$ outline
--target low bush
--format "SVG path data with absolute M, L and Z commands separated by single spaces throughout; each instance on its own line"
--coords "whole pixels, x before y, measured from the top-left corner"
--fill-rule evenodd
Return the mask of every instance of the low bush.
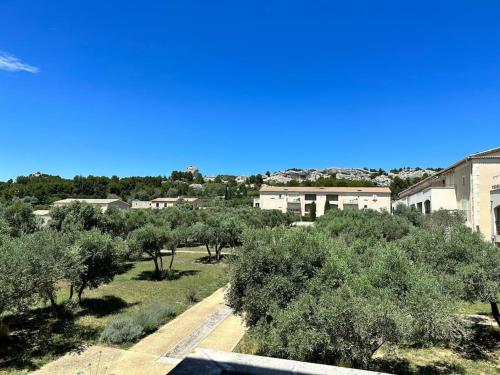
M 159 303 L 154 305 L 150 308 L 146 310 L 141 312 L 133 318 L 135 322 L 142 328 L 145 333 L 149 333 L 155 331 L 158 327 L 166 322 L 171 317 L 175 316 L 175 312 L 171 305 L 164 303 Z
M 100 337 L 101 341 L 114 344 L 120 344 L 125 343 L 132 342 L 136 340 L 141 337 L 144 333 L 143 329 L 132 317 L 119 316 L 111 321 L 111 323 L 105 328 Z
M 198 293 L 196 289 L 192 288 L 191 288 L 186 291 L 186 300 L 190 303 L 194 303 L 198 302 L 199 298 L 198 297 Z

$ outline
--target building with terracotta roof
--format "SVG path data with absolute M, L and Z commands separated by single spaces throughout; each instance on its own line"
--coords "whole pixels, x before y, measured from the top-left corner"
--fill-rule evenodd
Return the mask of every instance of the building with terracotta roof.
M 465 215 L 467 225 L 481 232 L 487 240 L 493 239 L 494 234 L 491 223 L 492 217 L 492 206 L 490 193 L 494 184 L 494 177 L 500 174 L 500 147 L 470 155 L 448 167 L 410 187 L 399 194 L 400 199 L 395 204 L 404 204 L 415 208 L 423 213 L 427 214 L 440 209 L 459 211 Z
M 387 187 L 289 187 L 263 186 L 260 190 L 260 196 L 254 200 L 254 207 L 258 207 L 262 209 L 275 209 L 284 212 L 292 212 L 297 213 L 303 216 L 309 213 L 313 202 L 316 206 L 316 216 L 322 216 L 325 210 L 325 206 L 327 201 L 332 209 L 371 209 L 380 211 L 385 210 L 390 212 L 391 206 L 391 190 Z

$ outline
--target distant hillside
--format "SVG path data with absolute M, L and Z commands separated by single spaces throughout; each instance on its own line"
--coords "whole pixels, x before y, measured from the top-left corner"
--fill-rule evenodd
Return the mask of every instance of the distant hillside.
M 269 184 L 287 184 L 293 181 L 300 183 L 308 181 L 317 181 L 321 179 L 326 179 L 333 178 L 338 180 L 361 181 L 366 181 L 371 182 L 375 185 L 380 186 L 390 186 L 392 182 L 396 177 L 403 180 L 411 179 L 409 180 L 420 179 L 434 174 L 440 169 L 430 168 L 425 169 L 419 168 L 404 168 L 394 169 L 388 172 L 381 169 L 351 168 L 337 168 L 333 167 L 324 169 L 300 169 L 294 168 L 267 174 L 263 179 L 264 183 Z
M 250 202 L 252 196 L 258 195 L 258 190 L 262 184 L 272 185 L 295 186 L 389 186 L 395 199 L 399 192 L 428 176 L 433 175 L 439 169 L 431 168 L 399 168 L 387 172 L 381 169 L 349 168 L 301 169 L 295 168 L 277 172 L 246 176 L 221 175 L 208 177 L 203 177 L 195 167 L 190 167 L 196 173 L 175 171 L 169 176 L 128 177 L 124 178 L 99 176 L 77 176 L 72 179 L 67 179 L 38 172 L 27 176 L 20 176 L 13 180 L 0 183 L 0 201 L 10 201 L 14 199 L 22 199 L 36 206 L 47 206 L 56 200 L 70 197 L 93 198 L 119 197 L 124 200 L 148 200 L 161 196 L 197 196 L 207 198 L 222 198 L 233 201 L 240 199 L 242 205 Z

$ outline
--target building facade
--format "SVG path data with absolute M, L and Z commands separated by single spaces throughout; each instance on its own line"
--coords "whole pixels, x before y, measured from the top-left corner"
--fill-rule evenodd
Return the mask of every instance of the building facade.
M 131 208 L 134 209 L 144 209 L 151 208 L 151 201 L 133 200 L 131 203 Z
M 52 205 L 56 207 L 68 205 L 76 201 L 85 202 L 95 207 L 100 208 L 104 212 L 110 207 L 115 207 L 126 210 L 129 209 L 129 204 L 119 199 L 95 199 L 73 198 L 69 198 L 54 202 Z
M 467 225 L 479 231 L 489 240 L 492 235 L 490 193 L 494 177 L 500 174 L 500 147 L 470 155 L 447 168 L 423 180 L 400 193 L 396 204 L 403 204 L 414 207 L 423 213 L 429 213 L 441 209 L 463 212 Z
M 310 212 L 313 202 L 316 206 L 316 216 L 322 216 L 325 211 L 325 207 L 327 200 L 332 209 L 354 209 L 358 210 L 367 209 L 390 212 L 391 206 L 391 193 L 389 187 L 287 187 L 263 186 L 260 190 L 260 197 L 254 199 L 254 207 L 258 207 L 262 209 L 274 209 L 282 211 L 283 213 L 290 212 L 297 213 L 304 216 Z
M 498 247 L 500 247 L 500 175 L 498 175 L 495 182 L 498 182 L 498 184 L 494 185 L 490 193 L 491 209 L 491 222 L 492 242 Z
M 202 199 L 194 197 L 188 198 L 189 197 L 184 198 L 180 197 L 169 197 L 167 198 L 157 198 L 152 200 L 150 207 L 154 209 L 161 209 L 175 206 L 181 203 L 188 203 L 193 205 L 198 208 L 202 207 Z

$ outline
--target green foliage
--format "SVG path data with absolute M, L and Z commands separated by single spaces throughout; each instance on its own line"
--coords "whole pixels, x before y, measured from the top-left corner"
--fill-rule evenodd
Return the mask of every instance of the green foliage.
M 143 329 L 144 333 L 150 333 L 154 331 L 166 322 L 171 318 L 175 316 L 175 311 L 170 304 L 164 303 L 157 303 L 149 308 L 140 312 L 133 317 L 134 322 L 138 324 Z
M 110 324 L 105 328 L 100 337 L 101 341 L 114 344 L 120 344 L 124 343 L 133 342 L 142 336 L 143 336 L 144 332 L 143 328 L 131 317 L 120 316 L 112 320 Z
M 0 205 L 0 232 L 14 237 L 18 237 L 24 234 L 32 233 L 39 229 L 40 225 L 37 219 L 33 214 L 31 205 L 16 198 L 10 205 Z
M 318 219 L 316 225 L 318 227 L 335 237 L 340 237 L 350 243 L 362 239 L 371 243 L 375 241 L 382 240 L 390 241 L 401 238 L 409 233 L 412 228 L 411 223 L 403 216 L 392 215 L 387 212 L 381 212 L 370 210 L 331 210 Z
M 131 232 L 128 239 L 130 248 L 139 258 L 144 252 L 151 256 L 155 266 L 155 271 L 156 277 L 163 277 L 163 261 L 161 251 L 168 239 L 168 230 L 165 228 L 159 227 L 152 224 L 148 224 Z
M 198 293 L 196 289 L 192 288 L 191 288 L 186 291 L 186 299 L 188 302 L 189 303 L 194 303 L 198 302 Z
M 314 202 L 312 202 L 310 206 L 309 217 L 311 221 L 315 221 L 316 219 L 316 203 Z
M 331 205 L 329 200 L 328 199 L 325 201 L 324 212 L 324 213 L 328 212 L 331 208 Z
M 372 356 L 382 345 L 421 346 L 453 343 L 463 337 L 466 329 L 454 314 L 456 301 L 484 301 L 496 306 L 496 298 L 500 291 L 500 253 L 477 234 L 463 225 L 463 218 L 456 214 L 441 212 L 422 217 L 409 210 L 401 211 L 396 215 L 366 211 L 339 211 L 334 210 L 319 218 L 315 228 L 249 230 L 244 234 L 242 247 L 230 263 L 230 288 L 228 294 L 229 305 L 245 319 L 251 336 L 257 341 L 258 353 L 272 356 L 332 364 L 346 364 L 365 368 L 370 366 Z
M 77 288 L 78 298 L 79 302 L 81 302 L 82 293 L 86 288 L 93 289 L 104 283 L 110 282 L 118 271 L 121 261 L 116 243 L 111 237 L 96 230 L 80 232 L 74 244 L 70 249 L 70 253 L 72 266 L 68 270 L 68 277 L 72 287 Z
M 54 230 L 65 232 L 73 232 L 86 231 L 101 228 L 104 224 L 104 219 L 103 214 L 100 209 L 93 206 L 85 202 L 75 201 L 70 204 L 63 206 L 55 207 L 50 210 L 50 216 L 49 227 Z

